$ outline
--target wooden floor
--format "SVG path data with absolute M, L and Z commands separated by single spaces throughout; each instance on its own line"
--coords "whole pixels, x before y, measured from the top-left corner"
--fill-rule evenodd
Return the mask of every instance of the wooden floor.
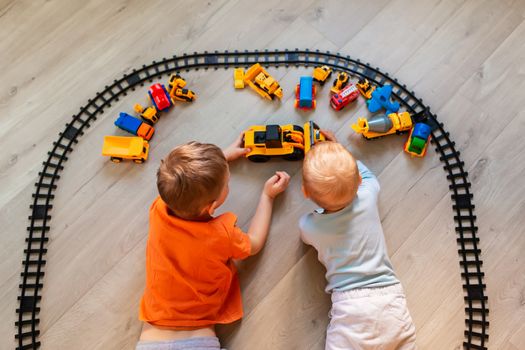
M 236 49 L 310 48 L 340 52 L 370 62 L 398 78 L 431 106 L 445 124 L 462 155 L 472 181 L 490 311 L 489 349 L 525 349 L 525 137 L 525 1 L 430 0 L 360 1 L 122 1 L 20 1 L 0 0 L 0 145 L 0 224 L 2 228 L 0 251 L 0 349 L 14 349 L 15 313 L 29 206 L 38 173 L 50 147 L 75 112 L 107 84 L 134 68 L 156 59 L 194 51 Z M 299 112 L 293 109 L 293 90 L 299 76 L 311 70 L 292 68 L 268 69 L 280 80 L 285 92 L 282 103 L 264 101 L 251 91 L 234 91 L 231 70 L 183 73 L 200 98 L 192 105 L 179 104 L 158 123 L 149 161 L 143 165 L 110 163 L 100 155 L 103 135 L 123 134 L 112 124 L 119 111 L 132 112 L 133 103 L 146 101 L 144 88 L 113 105 L 83 136 L 66 164 L 54 199 L 40 322 L 42 349 L 133 349 L 141 330 L 136 308 L 144 286 L 144 251 L 147 234 L 147 210 L 156 193 L 155 174 L 159 161 L 175 145 L 195 139 L 224 146 L 249 125 L 269 123 L 303 123 L 310 119 L 337 132 L 338 138 L 378 175 L 381 183 L 380 210 L 390 255 L 407 294 L 421 349 L 460 349 L 463 340 L 464 306 L 448 183 L 438 157 L 432 149 L 424 160 L 412 159 L 402 152 L 403 138 L 395 136 L 370 143 L 352 133 L 349 124 L 367 113 L 363 101 L 337 114 L 327 106 L 328 86 L 320 90 L 316 112 Z M 267 246 L 259 255 L 246 261 L 240 270 L 245 310 L 243 322 L 218 328 L 223 345 L 230 349 L 323 349 L 330 299 L 324 292 L 324 272 L 314 251 L 300 242 L 296 220 L 313 207 L 300 194 L 300 164 L 275 161 L 262 165 L 240 160 L 232 166 L 231 194 L 223 209 L 237 212 L 242 227 L 247 228 L 264 180 L 280 168 L 293 175 L 289 191 L 278 200 Z

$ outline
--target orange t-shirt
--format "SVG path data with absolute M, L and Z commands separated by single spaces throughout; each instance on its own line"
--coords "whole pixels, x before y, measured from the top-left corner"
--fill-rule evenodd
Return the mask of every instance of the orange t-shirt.
M 203 326 L 221 323 L 230 323 L 241 318 L 243 314 L 239 281 L 232 259 L 242 259 L 250 256 L 251 246 L 249 237 L 236 226 L 236 216 L 231 213 L 226 213 L 206 221 L 187 221 L 170 214 L 167 206 L 159 196 L 153 203 L 150 209 L 150 222 L 149 235 L 146 250 L 146 287 L 140 304 L 139 319 L 158 326 L 175 327 L 190 327 Z

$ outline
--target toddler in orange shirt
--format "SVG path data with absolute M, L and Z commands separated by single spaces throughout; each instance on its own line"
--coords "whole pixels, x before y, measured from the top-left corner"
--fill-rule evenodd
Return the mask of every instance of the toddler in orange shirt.
M 236 224 L 237 218 L 232 212 L 214 216 L 215 210 L 224 203 L 229 191 L 228 184 L 230 175 L 228 163 L 246 154 L 249 150 L 241 147 L 242 134 L 234 143 L 223 151 L 215 145 L 192 142 L 176 147 L 161 163 L 157 176 L 158 196 L 150 207 L 150 223 L 146 254 L 146 284 L 139 310 L 139 319 L 145 323 L 136 350 L 220 349 L 220 344 L 215 332 L 214 325 L 234 322 L 242 317 L 242 303 L 239 283 L 233 259 L 242 259 L 258 253 L 264 245 L 269 231 L 274 198 L 288 187 L 290 176 L 285 172 L 278 172 L 265 182 L 256 211 L 246 234 Z

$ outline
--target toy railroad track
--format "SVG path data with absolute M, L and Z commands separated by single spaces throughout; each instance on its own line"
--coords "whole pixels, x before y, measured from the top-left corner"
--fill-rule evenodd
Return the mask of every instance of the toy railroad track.
M 16 350 L 35 349 L 40 348 L 39 333 L 40 293 L 43 286 L 46 247 L 51 218 L 52 202 L 63 165 L 79 138 L 104 109 L 138 86 L 175 72 L 213 68 L 246 67 L 258 62 L 267 66 L 307 66 L 326 65 L 359 78 L 366 78 L 372 83 L 381 86 L 387 84 L 393 85 L 393 96 L 411 113 L 426 120 L 432 127 L 432 141 L 442 161 L 449 180 L 459 249 L 461 276 L 464 282 L 466 323 L 464 349 L 487 349 L 488 333 L 488 311 L 483 278 L 481 254 L 475 221 L 473 195 L 470 191 L 471 185 L 460 156 L 444 127 L 416 95 L 395 79 L 366 63 L 343 55 L 325 52 L 294 49 L 290 50 L 240 51 L 186 54 L 146 64 L 108 85 L 75 114 L 59 135 L 43 164 L 30 208 L 27 244 L 24 254 L 22 277 L 18 299 L 20 305 L 16 310 L 18 315 L 16 340 L 18 344 Z

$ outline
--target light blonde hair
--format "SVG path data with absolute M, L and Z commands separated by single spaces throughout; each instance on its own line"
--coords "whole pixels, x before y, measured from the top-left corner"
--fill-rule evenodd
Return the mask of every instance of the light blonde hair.
M 157 186 L 161 198 L 176 215 L 185 219 L 194 219 L 199 217 L 207 205 L 218 199 L 227 180 L 228 165 L 222 150 L 213 144 L 206 144 L 193 141 L 177 147 L 162 161 L 157 173 Z
M 303 184 L 305 192 L 310 199 L 323 208 L 329 210 L 339 209 L 351 203 L 355 196 L 361 180 L 357 165 L 355 159 L 349 151 L 339 143 L 327 141 L 316 144 L 307 154 L 304 160 L 303 167 Z

